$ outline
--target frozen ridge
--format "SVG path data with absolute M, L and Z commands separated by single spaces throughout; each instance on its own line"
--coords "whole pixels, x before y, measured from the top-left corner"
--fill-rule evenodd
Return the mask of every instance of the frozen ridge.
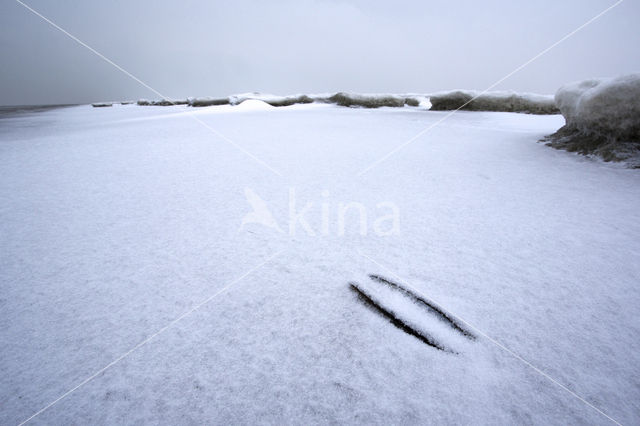
M 455 91 L 441 92 L 430 95 L 431 110 L 441 111 L 463 109 L 461 110 L 478 111 L 513 112 L 535 114 L 557 114 L 560 112 L 556 105 L 553 95 L 543 95 L 527 93 L 519 93 L 507 91 L 484 92 L 465 90 L 453 90 Z
M 567 123 L 555 133 L 544 139 L 550 146 L 587 155 L 594 155 L 602 158 L 606 161 L 624 161 L 629 167 L 640 168 L 640 74 L 633 74 L 614 78 L 594 79 L 571 83 L 561 87 L 555 95 L 555 99 Z
M 520 112 L 535 114 L 559 114 L 552 95 L 519 94 L 512 92 L 489 92 L 477 95 L 481 92 L 456 90 L 449 92 L 439 92 L 431 95 L 425 94 L 362 94 L 345 92 L 317 94 L 301 94 L 284 96 L 254 92 L 233 95 L 226 97 L 194 97 L 173 100 L 167 99 L 151 101 L 143 98 L 136 103 L 141 106 L 159 106 L 188 105 L 194 107 L 200 107 L 226 105 L 238 105 L 247 100 L 259 100 L 275 107 L 281 107 L 299 104 L 320 103 L 333 104 L 346 107 L 355 107 L 370 108 L 391 107 L 395 108 L 408 106 L 439 111 L 444 110 L 454 110 L 461 107 L 465 110 L 481 111 Z M 111 106 L 103 103 L 97 103 L 92 106 Z

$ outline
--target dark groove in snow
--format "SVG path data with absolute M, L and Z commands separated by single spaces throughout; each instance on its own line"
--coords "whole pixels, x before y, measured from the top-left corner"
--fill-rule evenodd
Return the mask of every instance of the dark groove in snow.
M 415 329 L 398 317 L 394 312 L 383 307 L 368 294 L 363 289 L 359 288 L 358 284 L 354 282 L 350 282 L 350 288 L 358 295 L 359 299 L 369 307 L 387 319 L 396 327 L 426 344 L 439 350 L 447 352 L 455 353 L 445 347 L 430 336 Z
M 431 312 L 437 316 L 443 321 L 459 332 L 470 339 L 475 340 L 476 336 L 468 330 L 454 317 L 439 307 L 434 303 L 414 293 L 408 289 L 382 276 L 374 274 L 370 274 L 369 277 L 373 280 L 387 285 L 402 292 L 416 302 L 426 307 Z

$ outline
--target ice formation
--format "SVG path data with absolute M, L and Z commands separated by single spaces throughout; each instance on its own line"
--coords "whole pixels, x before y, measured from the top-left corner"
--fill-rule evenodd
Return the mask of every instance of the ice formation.
M 552 96 L 525 93 L 505 92 L 495 92 L 479 93 L 474 91 L 458 90 L 453 91 L 436 93 L 430 97 L 431 109 L 438 111 L 464 109 L 462 110 L 480 111 L 521 112 L 535 114 L 557 114 L 559 111 Z
M 627 161 L 631 167 L 640 167 L 640 74 L 632 74 L 614 78 L 594 79 L 571 83 L 560 88 L 555 95 L 555 99 L 567 123 L 555 133 L 544 139 L 553 147 L 586 154 L 595 154 L 608 161 Z

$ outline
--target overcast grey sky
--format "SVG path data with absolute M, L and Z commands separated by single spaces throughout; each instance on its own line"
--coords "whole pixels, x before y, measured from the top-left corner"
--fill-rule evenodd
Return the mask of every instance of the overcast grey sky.
M 124 0 L 108 1 L 66 0 L 24 0 L 25 2 L 162 93 L 169 97 L 213 96 L 252 91 L 282 94 L 341 91 L 372 92 L 427 92 L 459 88 L 484 89 L 615 2 L 611 0 L 543 1 L 361 1 L 357 0 L 209 1 Z M 12 0 L 0 2 L 0 105 L 90 102 L 158 97 Z M 500 85 L 496 88 L 552 94 L 564 82 L 599 76 L 610 76 L 640 71 L 640 1 L 626 1 Z

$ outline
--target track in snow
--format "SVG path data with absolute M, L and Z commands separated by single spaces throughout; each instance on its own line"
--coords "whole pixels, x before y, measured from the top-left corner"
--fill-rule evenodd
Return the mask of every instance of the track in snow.
M 452 315 L 442 309 L 433 302 L 417 294 L 403 286 L 388 279 L 382 276 L 374 274 L 370 274 L 369 277 L 373 280 L 389 286 L 401 292 L 411 299 L 415 302 L 423 306 L 441 320 L 462 334 L 470 339 L 475 340 L 476 336 L 460 323 L 461 322 Z
M 453 353 L 458 353 L 449 348 L 421 325 L 422 321 L 411 317 L 410 313 L 395 301 L 385 298 L 384 292 L 380 292 L 356 282 L 349 283 L 351 289 L 365 305 L 391 322 L 397 328 L 438 350 Z M 475 340 L 476 336 L 462 325 L 460 321 L 428 299 L 397 283 L 377 274 L 370 274 L 369 278 L 376 283 L 386 287 L 386 291 L 393 291 L 394 296 L 401 295 L 403 299 L 411 304 L 405 306 L 410 307 L 419 306 L 421 315 L 426 313 L 428 317 L 434 317 L 468 339 Z

